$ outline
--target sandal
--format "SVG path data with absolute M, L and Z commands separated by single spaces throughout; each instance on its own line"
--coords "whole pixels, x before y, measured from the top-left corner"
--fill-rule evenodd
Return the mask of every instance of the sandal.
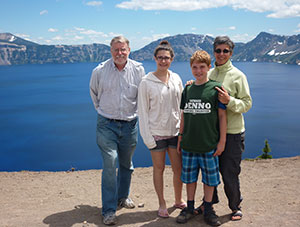
M 168 218 L 169 216 L 168 210 L 167 209 L 159 208 L 158 212 L 158 216 L 164 218 Z
M 233 221 L 237 221 L 241 220 L 243 215 L 241 210 L 235 210 L 237 211 L 233 211 L 231 215 L 231 220 Z
M 173 206 L 174 208 L 183 209 L 188 206 L 187 205 L 185 202 L 181 202 L 180 204 L 176 204 L 176 202 Z

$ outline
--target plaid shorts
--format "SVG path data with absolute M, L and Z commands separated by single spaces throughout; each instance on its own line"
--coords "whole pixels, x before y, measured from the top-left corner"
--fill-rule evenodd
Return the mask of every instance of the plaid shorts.
M 199 169 L 201 169 L 202 178 L 202 182 L 205 184 L 209 186 L 216 186 L 220 184 L 219 167 L 218 156 L 214 157 L 215 150 L 205 153 L 197 153 L 187 152 L 183 150 L 182 151 L 182 167 L 181 178 L 182 182 L 183 182 L 187 184 L 197 182 L 199 173 Z

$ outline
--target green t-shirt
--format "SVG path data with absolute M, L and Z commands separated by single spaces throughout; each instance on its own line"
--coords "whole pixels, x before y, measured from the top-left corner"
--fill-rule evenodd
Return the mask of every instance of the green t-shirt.
M 188 152 L 203 153 L 209 152 L 217 147 L 219 139 L 219 132 L 218 109 L 218 92 L 214 87 L 221 87 L 220 83 L 213 81 L 209 81 L 204 84 L 200 85 L 195 85 L 195 83 L 189 86 L 186 86 L 182 94 L 181 104 L 180 107 L 183 111 L 184 115 L 184 127 L 183 134 L 181 142 L 181 148 Z

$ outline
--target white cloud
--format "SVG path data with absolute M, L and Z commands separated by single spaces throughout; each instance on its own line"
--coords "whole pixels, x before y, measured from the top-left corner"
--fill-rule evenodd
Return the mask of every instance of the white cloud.
M 266 17 L 275 18 L 281 18 L 296 17 L 300 17 L 300 2 L 299 0 L 297 4 L 295 0 L 295 3 L 293 4 L 282 4 L 280 7 L 278 4 L 278 7 L 274 7 L 275 9 L 270 11 L 272 11 L 275 12 L 270 14 Z M 294 1 L 290 1 L 291 3 L 292 2 Z M 289 2 L 289 1 L 285 1 L 288 2 Z
M 86 29 L 83 28 L 75 27 L 75 30 L 80 31 L 84 31 Z
M 232 35 L 231 38 L 234 42 L 241 42 L 245 43 L 250 41 L 254 39 L 255 37 L 256 36 L 252 36 L 246 33 L 244 34 L 240 34 Z
M 107 33 L 107 34 L 103 32 L 90 29 L 88 29 L 82 28 L 78 27 L 73 28 L 82 35 L 86 35 L 90 38 L 100 37 L 105 38 L 111 37 L 112 38 L 118 35 L 122 35 L 120 34 L 111 32 Z M 71 32 L 70 30 L 69 32 Z
M 192 31 L 196 31 L 198 29 L 196 27 L 192 27 L 191 29 Z
M 170 34 L 166 33 L 162 34 L 153 34 L 149 37 L 142 37 L 142 41 L 143 40 L 147 43 L 149 43 L 153 41 L 157 41 L 156 40 L 170 36 Z
M 296 30 L 295 31 L 296 33 L 300 33 L 300 23 L 299 23 Z
M 221 27 L 215 29 L 220 30 L 222 31 L 225 32 L 236 30 L 236 27 L 234 26 L 231 26 L 227 27 Z
M 51 39 L 57 41 L 62 41 L 64 39 L 60 36 L 56 36 Z
M 84 37 L 76 35 L 74 38 L 74 40 L 80 40 L 84 39 Z
M 220 0 L 164 0 L 163 2 L 160 0 L 129 0 L 127 1 L 123 1 L 115 6 L 124 9 L 139 10 L 139 9 L 146 10 L 163 10 L 186 11 L 191 11 L 222 7 L 226 6 L 235 9 L 242 9 L 261 13 L 265 12 L 270 13 L 266 17 L 277 18 L 300 17 L 300 0 L 252 0 L 248 1 L 242 0 L 226 0 L 228 1 Z
M 15 35 L 28 41 L 33 41 L 30 39 L 30 35 L 17 33 L 16 35 L 15 33 Z
M 16 36 L 23 38 L 29 38 L 30 36 L 31 35 L 17 33 Z
M 108 35 L 109 36 L 113 38 L 114 37 L 119 36 L 124 34 L 119 33 L 109 32 Z
M 84 30 L 86 29 L 80 31 L 81 34 L 90 35 L 98 35 L 102 36 L 104 33 L 103 32 L 99 32 L 94 30 L 88 29 L 90 30 Z
M 53 28 L 49 28 L 48 31 L 51 32 L 58 32 L 58 29 Z
M 43 15 L 48 14 L 48 11 L 46 10 L 44 10 L 40 12 L 40 15 Z
M 269 31 L 267 32 L 274 33 L 275 31 L 275 30 L 271 28 L 267 30 Z
M 102 2 L 100 1 L 89 1 L 91 2 L 87 2 L 86 5 L 91 6 L 97 6 L 97 7 L 102 5 Z

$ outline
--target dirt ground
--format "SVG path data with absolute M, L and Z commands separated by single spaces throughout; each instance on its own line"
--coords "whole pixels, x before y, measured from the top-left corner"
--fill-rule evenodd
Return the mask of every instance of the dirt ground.
M 87 227 L 102 226 L 100 189 L 101 170 L 89 170 L 87 171 L 61 172 L 31 172 L 27 171 L 15 172 L 0 172 L 0 227 L 37 227 L 41 226 L 60 227 Z M 244 199 L 242 205 L 244 217 L 241 221 L 235 222 L 230 221 L 230 213 L 224 193 L 222 184 L 219 188 L 220 203 L 214 206 L 223 226 L 294 226 L 300 226 L 300 156 L 295 157 L 269 160 L 242 161 L 242 172 L 240 177 L 242 194 Z M 145 205 L 131 210 L 123 209 L 117 211 L 118 226 L 134 226 L 155 227 L 162 226 L 166 227 L 173 226 L 206 226 L 202 215 L 197 216 L 184 225 L 177 224 L 175 219 L 181 210 L 172 208 L 174 201 L 174 196 L 172 184 L 172 172 L 169 166 L 165 169 L 165 195 L 169 209 L 170 218 L 165 219 L 157 217 L 158 201 L 152 184 L 152 167 L 146 168 L 136 168 L 132 177 L 131 197 L 136 205 L 141 204 Z M 196 206 L 200 204 L 202 196 L 202 184 L 198 182 Z M 183 193 L 186 199 L 185 187 Z

